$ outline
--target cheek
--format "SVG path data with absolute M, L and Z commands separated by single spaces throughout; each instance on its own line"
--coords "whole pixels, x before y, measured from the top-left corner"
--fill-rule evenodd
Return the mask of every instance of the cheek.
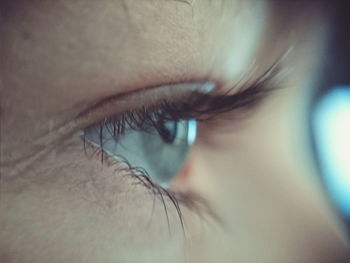
M 12 182 L 8 179 L 2 182 L 0 225 L 1 230 L 0 247 L 0 262 L 127 262 L 131 261 L 140 262 L 145 258 L 150 258 L 151 262 L 182 262 L 184 237 L 177 211 L 168 199 L 164 198 L 168 214 L 169 228 L 162 201 L 129 175 L 115 173 L 114 168 L 105 164 L 102 166 L 98 156 L 92 156 L 90 160 L 84 155 L 83 145 L 78 138 L 65 145 L 64 152 L 53 152 L 33 168 L 33 171 L 21 176 L 26 180 Z
M 307 154 L 307 146 L 304 139 L 305 132 L 303 129 L 305 112 L 295 110 L 302 104 L 294 99 L 300 95 L 300 90 L 291 88 L 279 91 L 275 94 L 255 113 L 248 119 L 225 132 L 210 133 L 213 139 L 201 142 L 200 146 L 193 153 L 193 173 L 189 184 L 209 199 L 214 209 L 220 216 L 224 223 L 226 234 L 218 230 L 214 236 L 209 228 L 207 235 L 212 238 L 206 240 L 208 248 L 215 248 L 219 242 L 224 244 L 220 248 L 233 259 L 245 258 L 252 262 L 256 261 L 263 262 L 284 262 L 286 258 L 294 262 L 333 262 L 331 254 L 343 253 L 347 250 L 337 232 L 340 232 L 334 213 L 327 203 L 326 196 L 322 191 L 311 161 Z M 217 251 L 211 251 L 214 256 Z

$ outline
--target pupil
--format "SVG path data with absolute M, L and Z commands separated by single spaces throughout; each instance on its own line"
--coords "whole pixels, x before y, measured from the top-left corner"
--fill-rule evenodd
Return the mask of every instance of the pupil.
M 159 133 L 162 138 L 164 142 L 169 143 L 169 144 L 174 142 L 176 138 L 177 134 L 177 129 L 178 123 L 173 121 L 167 121 L 160 123 L 160 131 Z

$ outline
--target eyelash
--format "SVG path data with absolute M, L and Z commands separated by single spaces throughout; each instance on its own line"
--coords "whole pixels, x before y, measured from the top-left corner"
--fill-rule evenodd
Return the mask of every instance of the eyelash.
M 255 106 L 270 92 L 277 87 L 268 88 L 266 85 L 267 80 L 257 82 L 247 87 L 242 87 L 239 91 L 232 95 L 227 95 L 230 91 L 222 95 L 214 95 L 202 93 L 197 91 L 189 93 L 181 103 L 175 102 L 163 101 L 155 105 L 125 112 L 123 115 L 106 118 L 99 124 L 101 136 L 102 134 L 102 129 L 106 128 L 115 138 L 125 134 L 127 128 L 132 130 L 143 131 L 147 132 L 150 128 L 154 128 L 161 133 L 162 131 L 158 124 L 167 121 L 176 121 L 192 119 L 199 121 L 206 121 L 223 113 L 230 112 L 234 110 L 243 109 L 247 110 Z M 103 146 L 103 137 L 100 136 L 100 146 Z
M 176 121 L 192 119 L 199 121 L 207 121 L 221 114 L 237 110 L 248 110 L 253 108 L 267 96 L 272 91 L 277 89 L 277 87 L 268 87 L 279 71 L 275 64 L 252 84 L 239 87 L 234 87 L 225 94 L 217 95 L 202 93 L 197 91 L 189 93 L 181 102 L 163 101 L 151 106 L 128 111 L 118 116 L 106 118 L 98 124 L 99 130 L 99 147 L 94 147 L 96 150 L 95 154 L 100 154 L 102 165 L 104 161 L 103 138 L 103 130 L 105 129 L 116 138 L 126 133 L 128 129 L 147 132 L 150 129 L 155 129 L 161 134 L 162 130 L 157 123 L 162 123 L 165 121 Z M 144 169 L 132 167 L 127 161 L 121 157 L 116 172 L 120 172 L 120 170 L 126 170 L 133 176 L 138 179 L 138 182 L 150 190 L 154 195 L 159 196 L 162 201 L 168 224 L 169 232 L 170 227 L 166 203 L 165 204 L 164 196 L 169 199 L 176 209 L 183 230 L 184 232 L 184 226 L 182 213 L 180 207 L 180 203 L 190 208 L 200 214 L 203 209 L 214 218 L 219 221 L 219 219 L 204 200 L 197 196 L 189 196 L 185 194 L 176 193 L 168 189 L 166 189 L 152 182 L 151 178 Z M 86 140 L 83 134 L 84 149 L 86 154 Z M 233 90 L 238 90 L 232 95 L 228 94 Z M 123 169 L 120 162 L 125 165 Z

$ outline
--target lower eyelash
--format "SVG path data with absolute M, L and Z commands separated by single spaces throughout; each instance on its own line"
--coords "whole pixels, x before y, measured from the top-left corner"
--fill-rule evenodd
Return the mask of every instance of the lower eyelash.
M 109 155 L 99 146 L 85 138 L 83 133 L 79 135 L 82 137 L 84 145 L 84 152 L 88 159 L 101 155 L 101 159 L 106 159 L 102 164 L 106 164 L 110 167 L 114 167 L 114 173 L 121 175 L 130 176 L 135 179 L 134 183 L 142 186 L 149 190 L 154 197 L 158 197 L 162 204 L 166 217 L 169 233 L 171 234 L 170 227 L 170 223 L 167 204 L 167 199 L 172 204 L 176 211 L 185 238 L 186 237 L 184 217 L 183 215 L 181 206 L 185 207 L 203 219 L 211 218 L 220 225 L 224 226 L 223 222 L 204 198 L 191 192 L 185 193 L 179 193 L 166 189 L 161 186 L 154 183 L 150 178 L 146 170 L 139 167 L 134 167 L 123 157 L 119 156 L 117 161 L 109 159 Z M 89 155 L 88 151 L 89 149 L 93 151 Z M 105 153 L 107 157 L 105 157 Z
M 170 234 L 170 224 L 167 205 L 166 204 L 166 198 L 172 203 L 176 210 L 183 231 L 185 236 L 184 220 L 180 204 L 187 205 L 185 204 L 190 203 L 188 199 L 183 197 L 180 199 L 177 198 L 177 194 L 158 185 L 152 182 L 146 170 L 139 167 L 134 167 L 123 157 L 119 156 L 117 161 L 113 160 L 101 163 L 105 163 L 110 166 L 115 166 L 114 172 L 120 174 L 125 174 L 122 172 L 126 172 L 127 176 L 131 176 L 135 179 L 137 184 L 141 185 L 150 191 L 155 197 L 159 197 L 160 201 L 162 202 L 167 221 L 169 232 Z M 105 160 L 105 154 L 103 149 L 97 145 L 94 145 L 94 143 L 86 139 L 84 135 L 82 134 L 85 155 L 90 159 L 95 156 L 101 155 L 101 160 Z M 93 150 L 92 154 L 88 154 L 88 148 Z M 191 207 L 195 207 L 193 204 Z

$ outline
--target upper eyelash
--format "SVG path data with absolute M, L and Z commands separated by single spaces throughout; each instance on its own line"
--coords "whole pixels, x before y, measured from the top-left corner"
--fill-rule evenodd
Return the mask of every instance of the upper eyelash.
M 126 129 L 145 131 L 155 128 L 158 132 L 162 132 L 158 125 L 159 122 L 170 121 L 177 121 L 189 119 L 196 119 L 199 121 L 204 121 L 223 113 L 235 110 L 251 108 L 261 101 L 268 93 L 280 87 L 270 86 L 271 80 L 275 78 L 279 71 L 274 65 L 269 70 L 253 83 L 248 86 L 243 85 L 239 90 L 232 95 L 228 95 L 235 87 L 229 90 L 224 94 L 218 95 L 208 94 L 196 91 L 190 93 L 180 102 L 173 102 L 163 101 L 155 105 L 134 110 L 128 111 L 118 116 L 106 118 L 100 124 L 100 129 L 102 134 L 102 129 L 106 128 L 111 134 L 117 138 L 125 133 Z M 100 145 L 102 148 L 104 138 L 100 137 Z

